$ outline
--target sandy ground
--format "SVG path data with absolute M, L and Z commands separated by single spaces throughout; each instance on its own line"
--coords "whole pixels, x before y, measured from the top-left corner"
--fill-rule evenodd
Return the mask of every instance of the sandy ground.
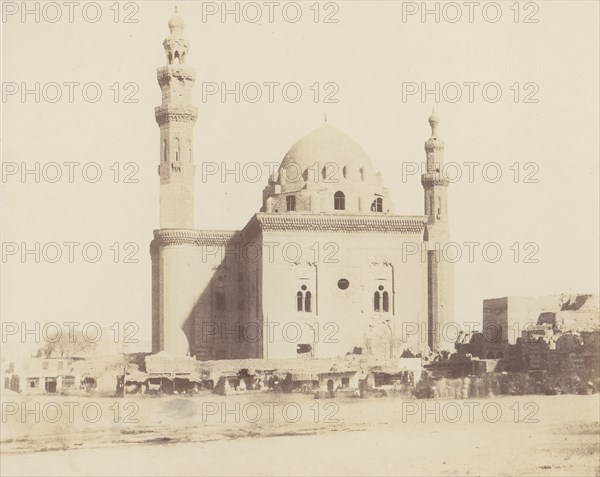
M 314 400 L 304 395 L 263 394 L 258 395 L 149 398 L 102 399 L 2 396 L 1 475 L 93 476 L 100 475 L 162 476 L 179 475 L 520 475 L 563 476 L 600 475 L 600 457 L 599 396 L 510 396 L 484 400 L 448 401 L 403 401 L 399 399 L 360 399 Z

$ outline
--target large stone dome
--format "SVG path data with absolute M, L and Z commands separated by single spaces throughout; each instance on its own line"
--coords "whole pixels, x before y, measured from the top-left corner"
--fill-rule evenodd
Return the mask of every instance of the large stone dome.
M 298 184 L 295 178 L 300 171 L 305 181 L 310 182 L 336 182 L 343 179 L 356 180 L 372 184 L 377 183 L 377 178 L 369 157 L 361 146 L 350 137 L 329 124 L 325 123 L 320 127 L 297 141 L 286 154 L 281 164 L 279 171 L 280 183 L 287 185 L 291 183 Z M 319 173 L 320 177 L 315 177 L 315 173 Z
M 297 213 L 369 213 L 374 212 L 385 213 L 393 210 L 387 191 L 383 186 L 381 175 L 375 171 L 368 156 L 362 147 L 350 137 L 329 124 L 325 123 L 314 131 L 298 140 L 289 150 L 284 157 L 277 173 L 269 179 L 269 184 L 263 192 L 263 211 L 279 213 L 284 211 Z

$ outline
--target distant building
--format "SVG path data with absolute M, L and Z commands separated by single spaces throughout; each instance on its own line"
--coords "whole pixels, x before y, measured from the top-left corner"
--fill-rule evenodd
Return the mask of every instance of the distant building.
M 33 358 L 23 361 L 16 366 L 13 366 L 8 370 L 11 371 L 8 383 L 5 379 L 5 387 L 17 392 L 28 394 L 51 394 L 64 392 L 70 390 L 79 389 L 79 377 L 74 366 L 74 360 L 69 358 Z
M 75 394 L 88 393 L 108 395 L 115 393 L 118 377 L 122 376 L 125 369 L 123 355 L 109 355 L 107 356 L 75 356 L 62 358 L 58 357 L 33 357 L 9 363 L 8 369 L 3 369 L 4 377 L 4 388 L 24 394 Z
M 600 310 L 598 294 L 578 294 L 574 295 L 556 295 L 540 297 L 508 297 L 483 300 L 483 325 L 482 329 L 483 339 L 481 350 L 482 358 L 506 358 L 510 345 L 515 345 L 525 330 L 529 328 L 533 332 L 532 326 L 540 325 L 544 323 L 551 324 L 554 329 L 563 331 L 592 330 L 600 329 Z
M 556 342 L 561 333 L 556 333 L 552 324 L 546 323 L 541 324 L 527 325 L 522 333 L 522 337 L 519 345 L 523 367 L 528 370 L 549 369 L 558 369 L 560 364 L 557 353 L 552 352 L 556 350 Z
M 422 175 L 425 215 L 410 216 L 396 215 L 388 190 L 361 145 L 326 122 L 292 146 L 264 189 L 261 211 L 250 218 L 243 230 L 199 230 L 194 225 L 194 190 L 193 129 L 198 113 L 191 100 L 196 73 L 188 64 L 189 43 L 183 36 L 184 21 L 177 13 L 169 20 L 170 36 L 164 40 L 167 64 L 158 69 L 158 81 L 162 91 L 162 104 L 154 111 L 160 130 L 160 229 L 155 231 L 151 249 L 152 262 L 153 354 L 164 350 L 173 356 L 190 354 L 200 360 L 252 358 L 292 358 L 302 354 L 317 358 L 342 356 L 356 348 L 364 348 L 368 354 L 399 358 L 405 348 L 420 353 L 451 346 L 440 339 L 440 328 L 453 321 L 452 263 L 442 258 L 444 245 L 450 241 L 448 220 L 447 179 L 442 175 L 444 143 L 438 135 L 439 118 L 434 112 L 429 119 L 432 132 L 425 144 L 426 170 Z M 430 331 L 425 343 L 417 332 L 405 343 L 396 344 L 406 324 Z M 212 206 L 219 207 L 216 197 Z

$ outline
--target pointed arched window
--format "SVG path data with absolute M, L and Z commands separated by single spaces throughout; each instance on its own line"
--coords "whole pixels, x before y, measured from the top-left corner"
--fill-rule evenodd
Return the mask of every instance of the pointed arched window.
M 163 140 L 163 161 L 166 162 L 168 161 L 168 156 L 167 139 Z
M 339 191 L 334 194 L 334 210 L 345 210 L 345 195 L 343 192 Z
M 178 138 L 176 138 L 176 142 L 175 144 L 176 148 L 175 153 L 175 161 L 178 162 L 180 161 L 180 142 Z
M 383 285 L 379 285 L 377 289 L 374 293 L 373 304 L 373 308 L 375 312 L 381 312 L 385 313 L 389 312 L 390 308 L 389 299 L 389 293 L 385 289 Z
M 304 299 L 302 291 L 298 291 L 296 297 L 298 298 L 296 299 L 297 305 L 297 311 L 301 312 L 302 310 L 303 312 L 303 299 Z
M 306 285 L 302 285 L 296 295 L 296 305 L 297 311 L 301 312 L 312 313 L 312 295 L 310 291 L 308 291 L 308 287 Z

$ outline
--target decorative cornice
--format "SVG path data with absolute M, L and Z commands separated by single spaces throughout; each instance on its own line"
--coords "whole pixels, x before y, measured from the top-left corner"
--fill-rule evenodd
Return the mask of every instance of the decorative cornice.
M 423 232 L 428 217 L 415 216 L 411 217 L 381 215 L 377 216 L 331 215 L 313 215 L 269 214 L 261 213 L 254 216 L 259 224 L 262 231 L 278 232 L 279 231 L 355 233 L 413 234 L 419 234 Z
M 421 182 L 423 186 L 449 186 L 449 180 L 440 173 L 424 173 L 421 178 Z
M 444 141 L 436 137 L 432 137 L 425 142 L 425 150 L 428 152 L 439 151 L 443 151 L 445 146 L 445 145 Z
M 167 65 L 157 69 L 157 78 L 160 85 L 163 86 L 169 79 L 174 78 L 180 81 L 185 82 L 194 82 L 196 78 L 196 73 L 194 69 L 190 67 L 183 65 Z
M 182 108 L 177 108 L 169 106 L 160 106 L 155 108 L 155 115 L 157 123 L 161 126 L 168 123 L 176 122 L 180 122 L 192 124 L 192 125 L 196 123 L 198 108 L 190 106 Z
M 189 41 L 182 37 L 175 37 L 171 36 L 164 39 L 163 45 L 166 50 L 173 49 L 178 48 L 176 47 L 182 48 L 189 49 Z
M 240 231 L 225 231 L 191 230 L 169 229 L 154 230 L 154 244 L 161 246 L 178 245 L 207 246 L 224 246 L 233 239 L 239 237 Z

